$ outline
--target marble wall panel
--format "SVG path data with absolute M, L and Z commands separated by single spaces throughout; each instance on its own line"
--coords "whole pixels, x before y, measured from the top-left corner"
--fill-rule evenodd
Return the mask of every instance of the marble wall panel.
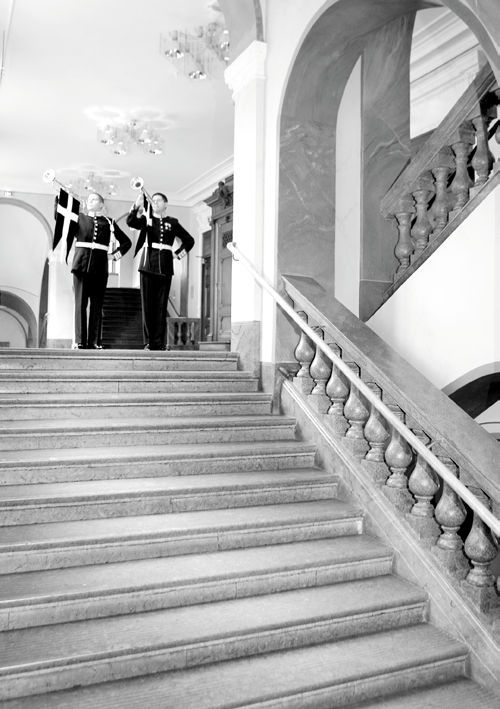
M 364 283 L 364 295 L 370 293 L 370 302 L 360 302 L 360 315 L 364 320 L 372 314 L 373 297 L 380 289 L 379 283 L 390 283 L 398 264 L 394 254 L 394 248 L 397 242 L 397 232 L 392 225 L 382 218 L 380 212 L 380 201 L 411 157 L 410 135 L 409 64 L 414 17 L 414 13 L 395 20 L 371 35 L 363 54 L 362 119 L 363 205 L 361 263 L 361 279 Z M 374 282 L 374 288 L 367 287 L 370 280 Z
M 278 252 L 278 269 L 280 273 L 292 273 L 302 275 L 312 275 L 327 289 L 333 289 L 334 265 L 334 186 L 335 132 L 333 126 L 314 122 L 301 122 L 295 119 L 285 117 L 282 121 L 280 160 L 280 198 Z

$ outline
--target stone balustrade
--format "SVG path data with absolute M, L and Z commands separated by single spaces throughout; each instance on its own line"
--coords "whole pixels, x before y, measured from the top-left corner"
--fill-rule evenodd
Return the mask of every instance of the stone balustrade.
M 500 140 L 500 126 L 497 116 L 500 92 L 495 83 L 495 77 L 489 66 L 485 66 L 457 103 L 389 190 L 381 202 L 381 212 L 385 218 L 397 220 L 398 238 L 394 252 L 399 264 L 393 278 L 396 283 L 411 265 L 418 261 L 432 241 L 438 238 L 442 231 L 468 204 L 488 181 L 494 170 L 495 160 L 490 148 L 490 140 Z
M 302 333 L 294 354 L 300 368 L 293 381 L 333 435 L 339 437 L 343 446 L 357 459 L 366 473 L 375 482 L 439 567 L 453 577 L 463 592 L 479 611 L 487 613 L 500 611 L 498 570 L 493 573 L 491 565 L 498 557 L 498 541 L 486 524 L 412 447 L 405 438 L 363 394 L 359 389 L 306 334 Z M 491 471 L 479 470 L 459 450 L 457 443 L 460 433 L 447 440 L 446 419 L 433 420 L 433 410 L 423 411 L 422 402 L 412 400 L 412 387 L 433 386 L 406 363 L 396 378 L 387 376 L 387 367 L 393 375 L 400 358 L 386 353 L 382 341 L 338 302 L 324 301 L 331 312 L 322 312 L 320 288 L 306 296 L 293 277 L 284 277 L 287 292 L 301 316 L 329 346 L 332 350 L 407 427 L 422 442 L 434 452 L 440 462 L 497 516 L 500 509 L 500 493 L 498 489 L 498 456 L 497 443 L 461 411 L 438 390 L 431 392 L 435 404 L 441 403 L 441 416 L 448 417 L 449 431 L 461 429 L 464 443 L 474 434 L 487 453 L 485 459 L 493 462 Z M 488 474 L 494 478 L 491 485 L 488 481 Z M 456 408 L 456 420 L 451 422 Z M 409 386 L 403 385 L 406 376 Z

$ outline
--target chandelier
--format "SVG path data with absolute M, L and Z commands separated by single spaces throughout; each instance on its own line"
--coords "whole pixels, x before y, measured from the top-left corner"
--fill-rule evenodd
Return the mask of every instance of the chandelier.
M 137 147 L 147 154 L 158 155 L 163 154 L 164 142 L 158 132 L 153 129 L 147 124 L 134 121 L 130 121 L 127 125 L 121 126 L 109 124 L 98 129 L 98 141 L 109 149 L 113 154 L 120 155 L 125 155 L 129 153 L 133 147 Z
M 108 181 L 90 172 L 87 176 L 77 178 L 69 182 L 67 186 L 72 192 L 76 194 L 84 201 L 90 193 L 97 193 L 104 197 L 112 197 L 117 196 L 119 190 L 116 183 Z
M 208 77 L 218 78 L 226 67 L 229 61 L 229 32 L 220 22 L 211 22 L 206 27 L 200 26 L 193 33 L 176 30 L 162 34 L 160 38 L 160 52 L 166 57 L 177 72 L 193 80 L 202 80 Z

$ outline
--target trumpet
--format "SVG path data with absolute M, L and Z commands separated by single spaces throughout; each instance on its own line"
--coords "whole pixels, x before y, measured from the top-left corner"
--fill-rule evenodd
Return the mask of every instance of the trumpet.
M 143 178 L 139 177 L 133 177 L 130 183 L 131 188 L 137 190 L 141 190 L 144 195 L 152 205 L 152 199 L 148 192 L 144 189 L 144 182 Z
M 44 172 L 42 180 L 47 184 L 52 183 L 53 186 L 57 185 L 64 190 L 69 193 L 73 195 L 76 199 L 81 200 L 80 196 L 74 192 L 71 188 L 56 179 L 56 174 L 54 169 L 48 169 Z

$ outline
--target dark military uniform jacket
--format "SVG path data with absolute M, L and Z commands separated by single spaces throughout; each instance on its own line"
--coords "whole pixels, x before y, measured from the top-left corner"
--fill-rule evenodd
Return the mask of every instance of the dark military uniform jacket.
M 192 249 L 195 243 L 193 238 L 180 224 L 174 217 L 152 217 L 152 225 L 148 227 L 145 215 L 138 216 L 136 207 L 134 206 L 127 217 L 126 222 L 129 227 L 136 229 L 141 229 L 135 251 L 136 256 L 145 245 L 138 270 L 143 273 L 170 276 L 174 274 L 173 261 L 173 256 Z M 173 246 L 176 236 L 181 242 L 181 247 L 174 251 Z
M 108 253 L 112 236 L 119 242 L 119 246 L 111 251 L 114 259 L 120 258 L 131 248 L 132 243 L 128 236 L 110 219 L 106 217 L 91 213 L 88 215 L 80 214 L 78 218 L 78 228 L 74 234 L 75 251 L 71 270 L 75 273 L 108 273 Z M 89 247 L 78 245 L 83 243 L 89 244 Z M 113 234 L 111 228 L 111 221 L 113 225 Z

